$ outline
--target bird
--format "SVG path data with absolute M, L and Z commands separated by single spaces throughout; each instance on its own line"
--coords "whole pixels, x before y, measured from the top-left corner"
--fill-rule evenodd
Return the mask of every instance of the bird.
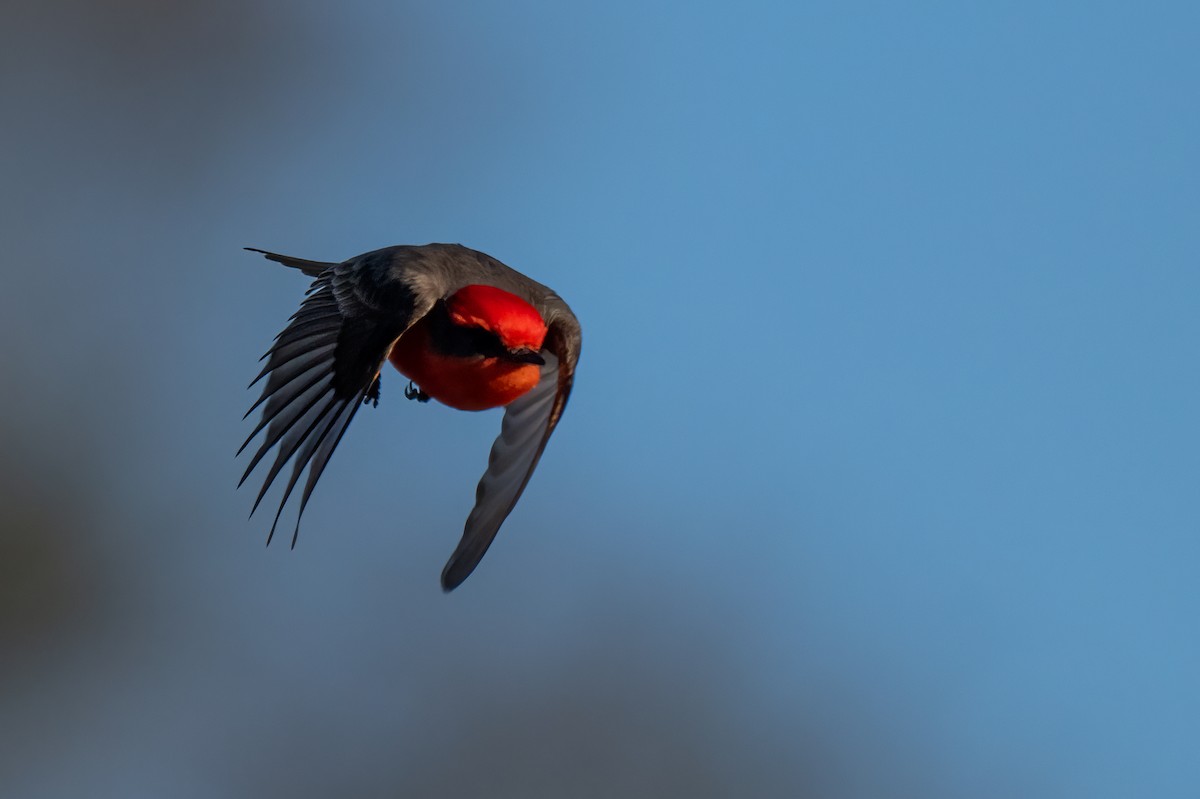
M 253 505 L 251 518 L 289 459 L 293 467 L 266 541 L 269 546 L 285 507 L 307 465 L 308 471 L 300 497 L 291 547 L 297 543 L 300 519 L 316 484 L 351 421 L 363 404 L 379 404 L 381 372 L 388 361 L 409 381 L 403 396 L 422 403 L 434 399 L 454 409 L 475 411 L 504 406 L 504 415 L 461 538 L 440 576 L 442 588 L 448 592 L 459 586 L 476 568 L 527 485 L 570 397 L 581 346 L 581 327 L 573 311 L 555 292 L 486 254 L 458 244 L 434 244 L 399 245 L 371 251 L 338 263 L 307 260 L 249 247 L 244 248 L 314 278 L 301 305 L 261 359 L 267 362 L 249 387 L 265 380 L 261 393 L 244 418 L 262 407 L 261 419 L 238 452 L 239 456 L 259 434 L 265 432 L 240 481 L 239 488 L 273 448 L 276 453 Z

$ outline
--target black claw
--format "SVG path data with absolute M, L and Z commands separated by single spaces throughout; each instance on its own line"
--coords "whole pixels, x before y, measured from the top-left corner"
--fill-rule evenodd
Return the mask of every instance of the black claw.
M 381 384 L 380 375 L 377 374 L 363 399 L 363 404 L 371 404 L 373 408 L 378 406 L 380 397 Z
M 415 385 L 412 380 L 408 384 L 404 392 L 406 399 L 413 400 L 424 403 L 428 403 L 432 397 Z

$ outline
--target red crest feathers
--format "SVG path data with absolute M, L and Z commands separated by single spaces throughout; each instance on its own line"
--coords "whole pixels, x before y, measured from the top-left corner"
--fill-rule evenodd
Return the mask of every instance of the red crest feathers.
M 541 349 L 547 330 L 545 322 L 537 310 L 527 302 L 514 294 L 492 286 L 473 284 L 461 288 L 447 300 L 447 309 L 452 321 L 459 325 L 480 327 L 496 334 L 504 345 L 511 349 L 527 348 L 536 351 Z

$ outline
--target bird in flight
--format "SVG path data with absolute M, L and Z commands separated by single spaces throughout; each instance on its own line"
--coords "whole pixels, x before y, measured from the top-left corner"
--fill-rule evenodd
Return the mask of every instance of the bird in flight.
M 251 516 L 286 463 L 295 460 L 268 538 L 269 545 L 287 502 L 307 466 L 292 542 L 294 548 L 303 511 L 328 461 L 358 409 L 365 403 L 379 404 L 381 371 L 387 360 L 410 381 L 404 396 L 424 403 L 434 399 L 459 410 L 480 410 L 503 406 L 506 410 L 460 542 L 440 575 L 444 591 L 460 585 L 476 567 L 525 488 L 567 403 L 581 346 L 581 327 L 569 307 L 556 293 L 485 254 L 456 244 L 430 244 L 422 246 L 395 246 L 363 254 L 339 263 L 318 262 L 247 248 L 315 278 L 300 307 L 263 357 L 267 363 L 250 386 L 266 378 L 261 395 L 245 416 L 262 406 L 262 418 L 237 454 L 266 430 L 238 486 L 242 485 L 271 449 L 277 450 L 254 504 Z

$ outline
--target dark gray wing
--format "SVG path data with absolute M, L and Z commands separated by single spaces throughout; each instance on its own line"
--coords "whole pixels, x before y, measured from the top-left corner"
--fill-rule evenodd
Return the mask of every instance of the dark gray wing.
M 350 422 L 368 396 L 393 343 L 428 306 L 397 276 L 387 251 L 378 251 L 323 269 L 312 284 L 301 306 L 264 357 L 266 364 L 251 386 L 266 377 L 261 396 L 246 416 L 262 405 L 262 419 L 239 450 L 239 454 L 265 429 L 265 435 L 240 481 L 239 487 L 273 447 L 277 452 L 251 510 L 252 515 L 285 465 L 293 459 L 292 471 L 268 536 L 269 544 L 285 506 L 307 465 L 308 473 L 301 496 L 292 545 L 296 542 L 300 518 L 315 486 Z M 266 253 L 267 257 L 308 272 L 320 263 Z
M 461 584 L 477 566 L 524 490 L 565 407 L 571 391 L 580 345 L 579 326 L 571 316 L 557 323 L 552 322 L 542 354 L 545 360 L 538 385 L 508 405 L 503 418 L 501 431 L 490 452 L 488 468 L 477 486 L 476 503 L 468 518 L 460 543 L 444 568 L 441 578 L 443 589 L 448 592 Z

